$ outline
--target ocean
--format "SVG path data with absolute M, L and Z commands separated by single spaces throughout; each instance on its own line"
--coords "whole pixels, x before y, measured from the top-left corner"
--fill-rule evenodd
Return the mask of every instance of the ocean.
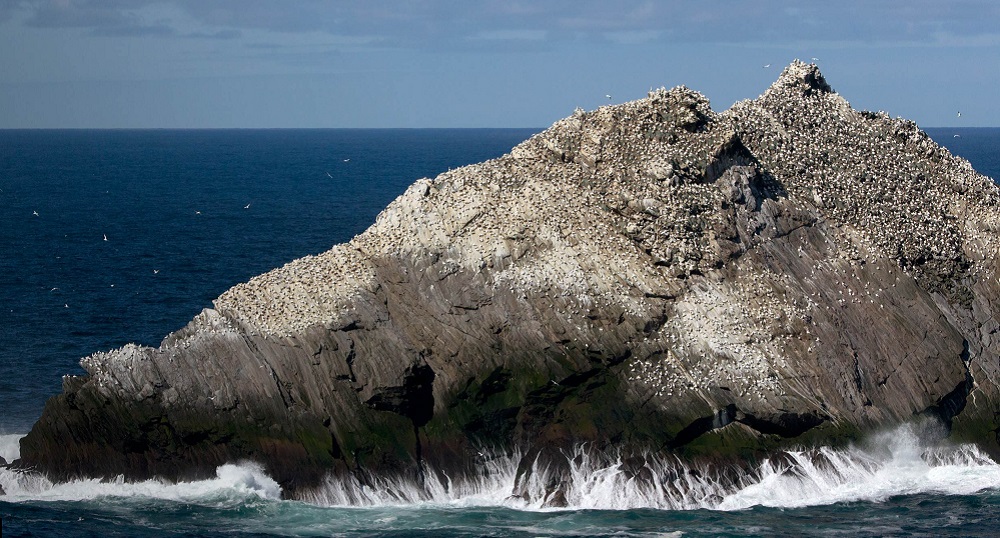
M 15 459 L 19 440 L 38 418 L 46 399 L 60 392 L 63 374 L 82 374 L 79 358 L 131 342 L 156 346 L 165 335 L 180 328 L 230 286 L 302 256 L 322 252 L 366 229 L 382 209 L 416 179 L 499 156 L 540 129 L 317 130 L 0 130 L 0 458 Z M 544 509 L 507 499 L 512 474 L 502 461 L 491 479 L 462 495 L 442 493 L 430 499 L 390 498 L 375 492 L 347 507 L 334 492 L 315 502 L 281 501 L 279 487 L 251 462 L 236 462 L 219 468 L 216 479 L 177 484 L 77 481 L 59 485 L 0 469 L 2 536 L 804 536 L 959 536 L 1000 534 L 1000 465 L 968 446 L 924 448 L 905 427 L 861 446 L 826 454 L 832 465 L 811 466 L 808 452 L 796 472 L 766 472 L 734 491 L 713 490 L 711 482 L 697 484 L 684 499 L 663 499 L 625 484 L 615 468 L 579 469 L 569 509 Z M 926 132 L 983 173 L 1000 179 L 1000 129 L 938 128 Z

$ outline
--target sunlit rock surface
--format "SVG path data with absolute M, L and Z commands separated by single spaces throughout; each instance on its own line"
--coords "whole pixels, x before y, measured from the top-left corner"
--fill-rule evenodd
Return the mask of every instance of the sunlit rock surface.
M 69 377 L 22 445 L 20 465 L 59 479 L 78 475 L 187 478 L 211 476 L 223 462 L 258 460 L 290 495 L 301 497 L 332 478 L 366 484 L 397 478 L 440 484 L 443 477 L 473 477 L 482 472 L 485 455 L 508 451 L 520 458 L 514 496 L 547 496 L 556 505 L 571 463 L 559 452 L 578 446 L 623 456 L 640 478 L 646 455 L 667 455 L 702 464 L 756 461 L 780 447 L 842 442 L 925 415 L 941 421 L 952 436 L 997 453 L 1000 351 L 1000 194 L 995 184 L 927 137 L 914 123 L 880 113 L 858 112 L 830 88 L 815 66 L 796 62 L 760 97 L 715 113 L 704 96 L 685 87 L 652 91 L 646 99 L 575 113 L 496 159 L 417 181 L 380 214 L 375 224 L 353 240 L 237 285 L 156 349 L 132 346 L 84 358 L 85 377 Z M 548 478 L 542 493 L 526 486 L 541 464 Z

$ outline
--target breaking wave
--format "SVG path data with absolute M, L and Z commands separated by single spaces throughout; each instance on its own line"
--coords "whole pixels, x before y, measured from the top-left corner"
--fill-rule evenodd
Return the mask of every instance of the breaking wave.
M 2 434 L 0 437 L 0 458 L 3 458 L 5 461 L 10 462 L 19 458 L 20 452 L 19 443 L 24 434 Z
M 157 479 L 135 482 L 129 482 L 120 477 L 114 480 L 82 479 L 59 483 L 53 483 L 38 474 L 17 472 L 9 469 L 0 469 L 0 482 L 7 494 L 3 499 L 8 502 L 31 501 L 81 501 L 97 499 L 126 498 L 142 498 L 224 506 L 228 504 L 244 502 L 249 499 L 280 500 L 281 488 L 257 463 L 245 462 L 238 464 L 226 464 L 217 468 L 216 477 L 212 479 L 173 483 Z
M 415 480 L 376 479 L 366 485 L 353 478 L 330 481 L 302 500 L 311 505 L 331 507 L 385 507 L 411 505 L 431 505 L 457 507 L 501 507 L 526 511 L 568 509 L 625 510 L 647 508 L 666 510 L 741 510 L 756 506 L 792 508 L 858 501 L 882 501 L 894 496 L 927 493 L 951 495 L 966 495 L 1000 487 L 1000 466 L 973 445 L 927 445 L 914 426 L 903 426 L 858 446 L 841 449 L 821 448 L 781 453 L 751 470 L 721 474 L 707 469 L 690 467 L 673 458 L 645 458 L 638 473 L 633 462 L 596 455 L 582 447 L 565 455 L 567 465 L 554 469 L 536 461 L 530 472 L 518 477 L 519 453 L 486 457 L 476 478 L 456 480 L 429 471 L 420 486 Z M 280 501 L 281 488 L 257 463 L 223 464 L 213 479 L 175 483 L 157 480 L 134 482 L 84 479 L 55 484 L 39 476 L 0 468 L 0 483 L 6 491 L 5 501 L 74 501 L 113 498 L 146 498 L 222 506 L 255 500 Z M 552 484 L 561 484 L 558 503 L 552 497 Z
M 974 445 L 930 445 L 922 441 L 920 427 L 907 424 L 870 440 L 863 446 L 836 449 L 824 447 L 782 453 L 749 470 L 727 469 L 721 472 L 689 466 L 673 458 L 646 458 L 640 471 L 620 457 L 609 460 L 582 447 L 565 455 L 567 465 L 558 471 L 536 460 L 530 473 L 518 477 L 519 453 L 489 457 L 475 479 L 455 480 L 427 472 L 422 488 L 415 481 L 382 479 L 363 485 L 354 478 L 330 481 L 306 501 L 327 506 L 376 506 L 427 503 L 463 506 L 502 506 L 515 509 L 626 510 L 646 508 L 673 510 L 739 510 L 757 506 L 790 508 L 858 501 L 882 501 L 892 496 L 925 493 L 964 495 L 1000 487 L 1000 466 Z M 553 497 L 552 484 L 562 484 L 557 498 Z

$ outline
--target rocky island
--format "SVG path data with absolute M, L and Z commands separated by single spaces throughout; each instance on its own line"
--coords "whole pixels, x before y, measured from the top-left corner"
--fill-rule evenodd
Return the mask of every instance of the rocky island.
M 87 376 L 68 376 L 22 444 L 19 465 L 61 480 L 78 476 L 185 479 L 209 476 L 224 462 L 257 460 L 290 497 L 305 498 L 332 479 L 371 484 L 386 477 L 422 484 L 433 476 L 453 484 L 479 476 L 490 453 L 514 455 L 519 475 L 511 494 L 559 505 L 574 446 L 627 461 L 627 471 L 650 479 L 649 457 L 727 466 L 749 465 L 788 447 L 853 442 L 870 433 L 924 416 L 941 423 L 944 433 L 998 455 L 1000 400 L 1000 193 L 996 184 L 934 142 L 912 122 L 852 109 L 814 66 L 795 61 L 762 96 L 715 113 L 704 96 L 685 87 L 652 91 L 641 100 L 574 113 L 496 159 L 417 181 L 385 209 L 367 231 L 324 253 L 303 258 L 235 286 L 157 348 L 132 345 L 82 359 Z M 542 466 L 549 477 L 541 490 L 526 486 Z

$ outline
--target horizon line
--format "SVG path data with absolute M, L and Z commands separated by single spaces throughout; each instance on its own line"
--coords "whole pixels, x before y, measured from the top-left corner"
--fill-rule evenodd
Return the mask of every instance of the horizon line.
M 496 130 L 523 130 L 546 129 L 550 126 L 493 127 L 489 126 L 471 127 L 437 127 L 433 126 L 419 127 L 0 127 L 0 131 L 123 131 L 138 131 L 173 130 L 177 131 L 244 130 L 483 130 L 487 129 Z M 1000 125 L 994 126 L 957 126 L 951 125 L 922 127 L 918 125 L 921 130 L 928 129 L 999 129 Z

